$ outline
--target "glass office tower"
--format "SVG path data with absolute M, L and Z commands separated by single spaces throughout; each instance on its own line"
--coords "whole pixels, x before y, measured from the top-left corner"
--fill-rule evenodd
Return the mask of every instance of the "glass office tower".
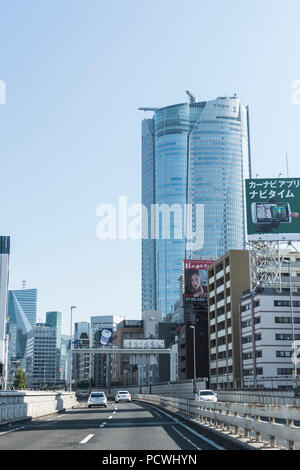
M 147 209 L 147 213 L 151 214 L 151 206 L 155 200 L 155 150 L 154 145 L 155 141 L 154 130 L 154 119 L 147 119 L 142 122 L 142 203 Z M 149 216 L 143 225 L 142 252 L 142 284 L 147 287 L 142 290 L 142 300 L 143 310 L 156 310 L 156 273 L 154 260 L 156 256 L 156 240 L 151 238 L 151 220 Z
M 9 349 L 9 357 L 12 357 L 20 359 L 24 357 L 26 344 L 26 337 L 30 330 L 36 326 L 37 302 L 37 289 L 23 289 L 19 290 L 9 290 L 7 319 L 9 326 L 9 331 L 13 332 L 15 327 L 16 333 L 10 338 Z M 15 344 L 13 344 L 14 338 L 15 340 Z
M 249 177 L 250 171 L 249 120 L 248 108 L 241 105 L 240 99 L 235 95 L 231 97 L 220 97 L 212 101 L 198 102 L 190 95 L 190 102 L 157 109 L 150 108 L 154 113 L 153 119 L 143 121 L 142 160 L 142 202 L 147 208 L 151 205 L 156 205 L 157 236 L 153 244 L 148 232 L 148 239 L 142 241 L 142 310 L 161 309 L 164 315 L 171 312 L 173 306 L 178 299 L 178 280 L 182 273 L 182 262 L 183 258 L 200 259 L 216 259 L 230 249 L 243 249 L 245 240 L 244 179 Z M 198 244 L 186 239 L 186 227 L 200 238 Z M 178 219 L 171 210 L 178 204 L 182 209 L 182 218 Z M 164 232 L 164 226 L 169 218 L 170 238 Z M 187 212 L 186 204 L 191 204 L 192 210 Z M 183 236 L 177 236 L 179 227 Z M 202 213 L 202 219 L 197 216 Z
M 62 313 L 57 311 L 53 311 L 49 312 L 46 312 L 46 326 L 48 326 L 52 328 L 55 328 L 56 332 L 56 379 L 57 381 L 61 380 L 63 376 L 61 362 L 61 333 L 62 317 Z

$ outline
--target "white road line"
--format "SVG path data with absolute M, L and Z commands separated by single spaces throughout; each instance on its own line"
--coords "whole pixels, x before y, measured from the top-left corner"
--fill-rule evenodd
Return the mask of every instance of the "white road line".
M 64 416 L 65 415 L 60 415 L 58 416 L 57 416 L 54 418 L 47 419 L 46 421 L 50 421 L 58 419 Z
M 193 429 L 188 426 L 177 419 L 170 415 L 164 411 L 163 410 L 159 410 L 159 412 L 164 414 L 177 423 L 198 437 L 208 443 L 214 447 L 219 450 L 225 450 L 224 448 L 216 444 L 216 443 L 200 434 Z M 150 405 L 151 407 L 153 406 L 151 405 Z
M 186 436 L 177 429 L 174 427 L 173 426 L 173 431 L 175 431 L 177 433 L 183 438 L 187 441 L 194 447 L 198 450 L 203 450 L 199 447 Z
M 5 435 L 5 434 L 9 433 L 22 429 L 23 429 L 27 426 L 23 426 L 21 427 L 15 428 L 11 430 L 0 433 L 0 435 Z
M 84 444 L 90 440 L 94 435 L 95 434 L 89 434 L 86 438 L 82 440 L 79 444 Z

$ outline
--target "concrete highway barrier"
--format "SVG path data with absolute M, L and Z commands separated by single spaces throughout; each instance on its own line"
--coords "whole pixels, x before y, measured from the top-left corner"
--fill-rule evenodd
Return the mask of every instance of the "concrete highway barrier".
M 12 422 L 35 418 L 54 413 L 67 409 L 69 409 L 78 404 L 76 397 L 74 392 L 32 391 L 0 391 L 0 425 Z
M 163 397 L 152 395 L 139 395 L 134 396 L 135 400 L 156 405 L 182 415 L 193 418 L 201 425 L 212 428 L 219 432 L 240 440 L 245 443 L 253 444 L 253 448 L 259 449 L 274 448 L 283 448 L 291 450 L 300 450 L 300 406 L 288 405 L 267 405 L 247 404 L 224 402 L 211 403 L 192 400 L 178 399 L 171 397 Z

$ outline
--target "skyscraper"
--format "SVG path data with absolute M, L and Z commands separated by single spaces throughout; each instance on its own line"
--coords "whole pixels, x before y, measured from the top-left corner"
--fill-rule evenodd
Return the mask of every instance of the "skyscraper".
M 164 315 L 169 313 L 178 298 L 178 279 L 182 272 L 182 261 L 185 257 L 196 259 L 216 259 L 230 249 L 243 249 L 245 240 L 244 185 L 244 179 L 249 177 L 250 168 L 249 121 L 248 107 L 243 107 L 238 96 L 220 97 L 214 100 L 199 102 L 188 92 L 190 102 L 159 108 L 140 108 L 154 113 L 153 119 L 144 120 L 142 126 L 142 204 L 148 209 L 148 221 L 143 221 L 142 262 L 142 310 L 160 309 Z M 149 207 L 156 205 L 154 222 L 156 237 L 150 232 Z M 178 218 L 178 208 L 181 208 L 181 218 Z M 169 233 L 163 230 L 169 225 Z
M 37 289 L 22 289 L 20 290 L 10 290 L 8 298 L 8 307 L 7 318 L 9 326 L 10 337 L 9 348 L 9 356 L 10 358 L 14 357 L 19 359 L 24 357 L 25 351 L 27 334 L 28 334 L 30 330 L 36 326 L 37 302 Z M 15 344 L 13 343 L 15 338 Z
M 26 355 L 26 373 L 29 387 L 52 387 L 57 381 L 57 361 L 56 357 L 57 331 L 56 327 L 51 327 L 45 324 L 38 323 L 35 328 L 31 329 L 28 335 L 27 339 L 25 357 Z
M 2 376 L 4 363 L 5 363 L 5 354 L 6 324 L 7 308 L 8 286 L 9 259 L 10 251 L 10 237 L 6 236 L 0 236 L 0 376 Z
M 62 313 L 57 311 L 52 311 L 50 312 L 46 312 L 46 326 L 57 329 L 56 330 L 56 380 L 59 381 L 62 377 L 61 354 L 61 331 L 62 317 Z

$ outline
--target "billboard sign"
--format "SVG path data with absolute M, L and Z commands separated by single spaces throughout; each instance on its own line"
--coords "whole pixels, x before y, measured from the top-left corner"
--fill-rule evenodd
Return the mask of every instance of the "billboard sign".
M 266 178 L 264 179 L 246 179 L 246 186 L 247 229 L 248 241 L 300 241 L 300 178 Z
M 200 303 L 207 302 L 207 268 L 215 261 L 211 260 L 184 260 L 184 282 L 183 286 L 184 294 L 184 301 L 187 302 Z
M 104 346 L 111 345 L 112 343 L 112 341 L 113 329 L 106 328 L 102 328 L 100 329 L 99 330 L 99 344 Z

